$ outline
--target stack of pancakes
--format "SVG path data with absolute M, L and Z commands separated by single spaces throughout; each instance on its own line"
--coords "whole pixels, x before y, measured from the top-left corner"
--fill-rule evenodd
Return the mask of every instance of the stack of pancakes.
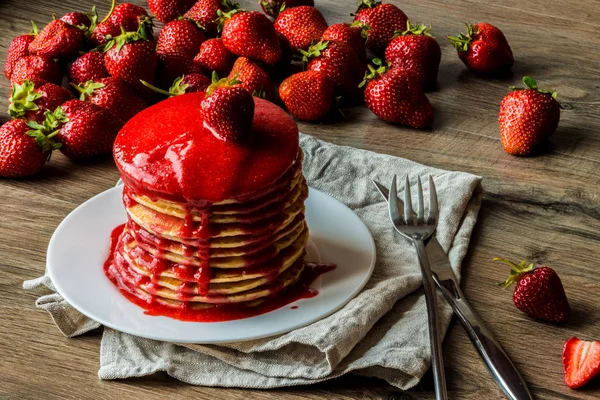
M 302 152 L 299 147 L 297 125 L 279 107 L 260 99 L 255 99 L 256 109 L 250 137 L 241 142 L 222 142 L 201 126 L 197 109 L 204 94 L 188 94 L 167 100 L 147 109 L 128 122 L 119 134 L 115 143 L 115 158 L 124 182 L 123 199 L 128 218 L 105 269 L 107 276 L 123 291 L 144 303 L 179 308 L 205 309 L 226 304 L 256 306 L 299 281 L 303 270 L 308 231 L 304 215 L 304 203 L 308 194 L 308 187 L 302 173 Z
M 227 200 L 197 209 L 178 203 L 137 193 L 126 185 L 123 194 L 128 220 L 115 250 L 114 262 L 111 271 L 121 284 L 139 297 L 156 300 L 166 305 L 178 306 L 185 302 L 199 307 L 216 304 L 250 302 L 253 306 L 257 300 L 274 294 L 298 280 L 304 266 L 303 261 L 308 232 L 304 217 L 304 202 L 308 194 L 308 188 L 301 170 L 300 156 L 289 171 L 262 194 L 242 201 Z

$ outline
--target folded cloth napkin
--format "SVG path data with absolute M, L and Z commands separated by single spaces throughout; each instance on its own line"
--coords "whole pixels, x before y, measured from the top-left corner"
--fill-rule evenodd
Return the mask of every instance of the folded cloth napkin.
M 146 339 L 105 328 L 102 339 L 99 376 L 102 380 L 146 376 L 161 370 L 182 381 L 197 385 L 254 388 L 265 388 L 309 384 L 350 373 L 381 378 L 402 390 L 416 385 L 431 364 L 425 300 L 421 290 L 421 274 L 414 248 L 391 229 L 386 204 L 371 184 L 372 177 L 389 184 L 393 174 L 426 177 L 429 173 L 434 177 L 438 193 L 440 217 L 436 234 L 442 246 L 446 249 L 454 272 L 460 277 L 460 265 L 465 255 L 481 203 L 481 178 L 467 173 L 438 170 L 396 157 L 331 144 L 303 134 L 300 141 L 304 154 L 304 173 L 310 186 L 320 189 L 346 204 L 365 222 L 375 239 L 377 254 L 377 262 L 372 277 L 362 292 L 335 314 L 303 328 L 273 338 L 219 345 L 175 344 Z M 35 305 L 48 311 L 63 334 L 73 337 L 100 326 L 70 307 L 57 292 L 40 298 Z M 452 312 L 440 296 L 440 315 L 442 331 L 446 332 Z M 55 291 L 49 278 L 45 276 L 25 283 L 24 288 L 31 289 L 44 285 Z

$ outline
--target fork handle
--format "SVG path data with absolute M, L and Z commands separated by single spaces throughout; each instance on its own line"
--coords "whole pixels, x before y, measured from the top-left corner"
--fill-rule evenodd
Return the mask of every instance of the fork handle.
M 413 243 L 416 248 L 421 267 L 427 309 L 430 345 L 432 356 L 432 366 L 434 381 L 436 400 L 447 400 L 447 393 L 440 333 L 439 324 L 438 311 L 435 286 L 429 261 L 424 244 L 422 240 L 414 240 Z

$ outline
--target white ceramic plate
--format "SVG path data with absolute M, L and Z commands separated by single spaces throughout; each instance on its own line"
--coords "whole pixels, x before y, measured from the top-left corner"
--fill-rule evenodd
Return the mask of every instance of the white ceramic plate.
M 108 254 L 110 232 L 113 228 L 126 221 L 126 214 L 122 202 L 122 185 L 101 193 L 85 202 L 66 217 L 53 234 L 48 247 L 47 266 L 49 274 L 59 293 L 74 307 L 82 313 L 108 327 L 138 336 L 165 341 L 185 343 L 223 343 L 261 338 L 280 334 L 305 326 L 329 315 L 341 308 L 361 290 L 371 276 L 375 262 L 375 246 L 371 235 L 367 228 L 354 212 L 337 200 L 318 190 L 311 188 L 306 203 L 306 217 L 310 232 L 308 251 L 310 261 L 338 264 L 336 269 L 321 276 L 310 286 L 320 291 L 316 297 L 300 300 L 271 312 L 242 320 L 206 323 L 178 321 L 167 317 L 145 315 L 143 310 L 126 299 L 103 273 L 103 264 Z

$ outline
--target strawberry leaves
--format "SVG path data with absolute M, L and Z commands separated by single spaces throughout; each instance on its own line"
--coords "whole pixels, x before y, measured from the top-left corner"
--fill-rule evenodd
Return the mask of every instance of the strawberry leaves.
M 447 38 L 450 42 L 456 49 L 459 52 L 464 52 L 468 51 L 469 45 L 473 39 L 474 29 L 473 24 L 465 23 L 467 29 L 467 33 L 465 34 L 461 32 L 457 37 L 447 36 Z
M 26 79 L 21 84 L 17 83 L 13 83 L 11 90 L 9 107 L 8 111 L 10 116 L 13 118 L 20 118 L 24 116 L 27 111 L 40 110 L 36 102 L 43 95 L 33 89 L 35 89 L 34 83 Z
M 514 91 L 515 90 L 528 90 L 526 89 L 536 90 L 541 93 L 544 94 L 550 94 L 555 100 L 557 97 L 557 91 L 555 90 L 549 91 L 551 90 L 540 89 L 538 88 L 537 83 L 535 79 L 529 76 L 525 76 L 521 79 L 526 88 L 518 88 L 514 86 L 510 86 L 510 90 Z

